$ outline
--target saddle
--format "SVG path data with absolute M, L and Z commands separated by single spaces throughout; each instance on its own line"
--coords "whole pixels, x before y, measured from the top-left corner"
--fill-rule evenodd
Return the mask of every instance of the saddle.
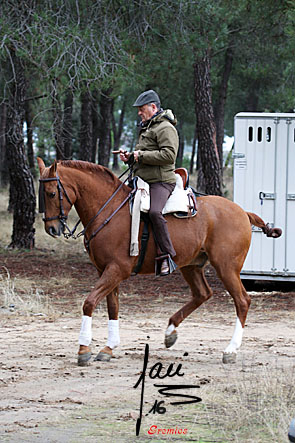
M 189 184 L 189 176 L 188 172 L 186 168 L 180 167 L 182 168 L 178 168 L 174 170 L 175 174 L 179 174 L 182 179 L 183 185 L 183 189 L 186 190 L 188 188 Z
M 148 214 L 150 201 L 149 198 L 149 185 L 145 183 L 141 178 L 135 177 L 129 185 L 137 189 L 131 210 L 132 218 L 131 233 L 130 256 L 139 256 L 138 262 L 133 271 L 133 275 L 139 272 L 143 263 L 149 237 L 149 228 L 148 230 L 149 220 Z M 184 168 L 179 168 L 175 170 L 177 178 L 176 181 L 176 186 L 173 192 L 169 198 L 163 210 L 163 215 L 172 214 L 179 218 L 187 218 L 195 216 L 197 212 L 197 204 L 194 192 L 189 186 L 189 178 L 188 171 Z M 141 241 L 141 247 L 139 252 L 138 237 L 140 221 L 144 221 L 144 226 Z
M 189 187 L 189 178 L 188 171 L 184 168 L 179 168 L 175 170 L 176 178 L 176 185 L 174 190 L 168 200 L 162 212 L 164 216 L 167 214 L 172 214 L 179 218 L 191 217 L 197 214 L 197 204 L 195 194 L 193 189 Z M 140 208 L 140 212 L 144 213 L 148 213 L 150 208 L 150 204 L 149 185 L 139 177 L 134 177 L 129 185 L 130 187 L 136 191 L 135 197 L 130 204 L 130 210 L 131 214 L 136 216 L 135 212 L 139 210 L 138 207 Z

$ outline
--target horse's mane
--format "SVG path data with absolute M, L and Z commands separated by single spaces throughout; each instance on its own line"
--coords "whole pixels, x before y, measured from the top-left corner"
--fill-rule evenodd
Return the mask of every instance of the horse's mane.
M 65 167 L 73 168 L 77 169 L 91 172 L 97 174 L 103 174 L 108 177 L 114 182 L 118 179 L 117 178 L 114 173 L 104 166 L 89 162 L 85 161 L 77 160 L 61 160 L 57 163 Z

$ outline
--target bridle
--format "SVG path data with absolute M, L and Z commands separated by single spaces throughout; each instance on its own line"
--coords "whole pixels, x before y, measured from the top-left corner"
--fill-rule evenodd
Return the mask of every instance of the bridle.
M 90 242 L 97 234 L 113 217 L 125 204 L 126 202 L 134 197 L 136 190 L 135 188 L 131 189 L 129 193 L 116 209 L 112 213 L 95 231 L 91 233 L 88 239 L 86 238 L 85 234 L 87 230 L 97 217 L 107 206 L 123 186 L 126 181 L 129 181 L 132 175 L 132 164 L 125 172 L 118 177 L 119 179 L 130 170 L 131 170 L 127 177 L 118 187 L 110 197 L 90 220 L 81 232 L 75 235 L 76 230 L 81 221 L 80 218 L 78 221 L 72 230 L 71 230 L 67 224 L 67 217 L 65 214 L 63 203 L 63 193 L 72 207 L 73 205 L 57 173 L 55 177 L 39 179 L 40 184 L 39 189 L 39 213 L 44 213 L 43 221 L 45 222 L 55 220 L 59 220 L 67 231 L 63 230 L 63 234 L 66 239 L 71 237 L 75 239 L 84 235 L 84 244 L 89 254 L 89 246 Z M 51 181 L 57 181 L 57 185 L 60 208 L 60 212 L 59 215 L 52 217 L 46 217 L 45 198 L 45 194 L 44 183 Z
M 54 177 L 39 179 L 40 184 L 39 187 L 39 213 L 44 213 L 45 215 L 42 219 L 45 223 L 46 222 L 59 219 L 63 226 L 68 232 L 63 231 L 63 235 L 68 239 L 71 235 L 72 231 L 67 224 L 67 217 L 65 214 L 63 202 L 63 193 L 66 198 L 72 207 L 73 204 L 70 199 L 56 171 L 56 176 Z M 57 181 L 57 186 L 59 201 L 60 212 L 59 215 L 52 217 L 46 217 L 46 212 L 45 203 L 45 194 L 44 183 L 51 181 Z M 80 221 L 80 219 L 78 224 L 76 224 L 75 231 Z

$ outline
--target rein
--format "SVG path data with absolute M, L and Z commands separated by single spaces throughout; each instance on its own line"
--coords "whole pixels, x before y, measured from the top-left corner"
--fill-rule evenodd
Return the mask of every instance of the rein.
M 124 206 L 127 201 L 133 197 L 136 191 L 136 189 L 132 189 L 127 196 L 121 203 L 116 210 L 114 210 L 110 216 L 90 235 L 89 239 L 87 239 L 85 235 L 84 241 L 85 246 L 89 254 L 90 249 L 89 245 L 91 240 L 92 240 L 103 227 L 106 226 L 116 213 Z M 122 182 L 115 192 L 103 206 L 93 218 L 87 225 L 77 236 L 78 237 L 84 235 L 88 227 L 92 222 L 102 211 L 113 198 L 121 188 L 124 183 L 125 182 Z
M 43 221 L 45 222 L 58 219 L 66 229 L 69 232 L 63 232 L 64 237 L 76 239 L 84 235 L 84 244 L 89 254 L 90 248 L 89 243 L 100 231 L 103 227 L 107 225 L 114 216 L 125 204 L 128 200 L 134 197 L 136 189 L 132 189 L 124 200 L 120 204 L 104 222 L 92 233 L 88 239 L 86 237 L 86 232 L 89 227 L 114 198 L 127 180 L 129 180 L 132 175 L 132 166 L 128 166 L 130 167 L 118 177 L 119 179 L 129 171 L 128 177 L 122 182 L 121 182 L 119 186 L 110 197 L 90 220 L 81 232 L 76 235 L 74 235 L 77 228 L 81 221 L 81 219 L 79 219 L 72 231 L 66 223 L 67 217 L 64 212 L 63 201 L 63 193 L 72 207 L 73 205 L 57 173 L 56 172 L 56 177 L 50 178 L 39 179 L 40 184 L 39 189 L 39 213 L 45 213 L 45 217 L 43 217 Z M 57 216 L 46 218 L 45 203 L 45 197 L 44 182 L 49 182 L 52 181 L 57 181 L 57 186 L 60 205 L 60 214 Z

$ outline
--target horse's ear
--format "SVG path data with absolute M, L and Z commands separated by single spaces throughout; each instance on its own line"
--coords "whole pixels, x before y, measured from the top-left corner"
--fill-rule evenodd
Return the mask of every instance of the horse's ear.
M 57 168 L 57 164 L 56 159 L 53 164 L 50 166 L 49 173 L 49 177 L 55 177 L 56 175 Z
M 40 175 L 41 177 L 45 169 L 45 165 L 43 160 L 39 157 L 37 157 L 37 161 L 39 169 Z

